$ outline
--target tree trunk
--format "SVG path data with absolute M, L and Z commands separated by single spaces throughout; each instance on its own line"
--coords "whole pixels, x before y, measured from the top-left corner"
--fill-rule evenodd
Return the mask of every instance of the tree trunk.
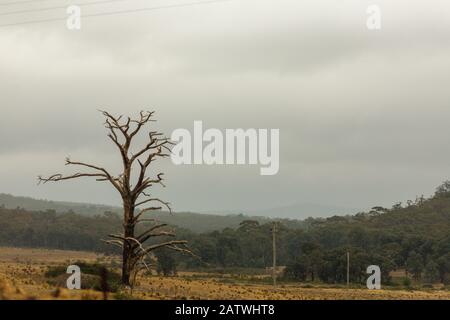
M 131 285 L 130 278 L 133 267 L 132 265 L 133 253 L 133 249 L 129 246 L 125 240 L 123 248 L 122 265 L 122 284 L 129 286 Z M 124 203 L 124 234 L 125 238 L 131 237 L 134 238 L 134 226 L 132 221 L 134 217 L 134 210 L 133 206 L 130 202 L 126 201 Z
M 122 275 L 122 284 L 125 285 L 129 286 L 131 285 L 130 280 L 131 269 L 130 266 L 130 249 L 127 247 L 129 246 L 124 246 L 123 253 Z

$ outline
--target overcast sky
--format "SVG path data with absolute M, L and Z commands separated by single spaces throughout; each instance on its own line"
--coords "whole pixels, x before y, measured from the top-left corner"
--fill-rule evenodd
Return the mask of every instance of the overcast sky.
M 118 194 L 108 185 L 82 180 L 36 186 L 36 175 L 68 172 L 64 165 L 64 157 L 101 164 L 117 172 L 121 162 L 107 138 L 99 108 L 120 114 L 136 114 L 140 109 L 156 110 L 158 122 L 157 127 L 169 135 L 176 128 L 192 129 L 194 120 L 202 120 L 205 127 L 224 128 L 280 128 L 280 171 L 276 176 L 259 176 L 259 166 L 175 166 L 168 160 L 157 168 L 165 170 L 167 188 L 155 190 L 155 194 L 172 202 L 175 210 L 241 210 L 274 207 L 303 202 L 362 208 L 378 205 L 389 206 L 398 201 L 431 194 L 435 187 L 450 176 L 450 1 L 396 0 L 333 0 L 233 0 L 225 2 L 82 19 L 81 31 L 68 31 L 63 21 L 0 27 L 0 192 L 57 200 L 119 204 Z M 66 17 L 63 9 L 1 16 L 8 11 L 35 9 L 89 1 L 50 0 L 11 6 L 1 6 L 10 0 L 0 0 L 0 26 L 26 21 Z M 171 1 L 130 0 L 82 8 L 84 15 L 191 2 L 187 0 Z M 378 4 L 382 11 L 382 30 L 370 32 L 366 27 L 366 10 L 369 4 Z

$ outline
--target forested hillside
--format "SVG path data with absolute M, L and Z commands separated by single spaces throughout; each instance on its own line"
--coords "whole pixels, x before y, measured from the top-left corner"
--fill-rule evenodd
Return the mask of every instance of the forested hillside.
M 242 221 L 249 219 L 255 220 L 262 223 L 272 220 L 264 217 L 250 217 L 240 214 L 229 214 L 225 215 L 188 212 L 173 212 L 172 214 L 162 211 L 155 211 L 152 216 L 160 221 L 196 232 L 205 232 L 224 229 L 225 228 L 237 228 Z M 41 200 L 25 197 L 21 197 L 5 194 L 0 194 L 0 207 L 4 209 L 23 209 L 27 211 L 63 213 L 76 213 L 85 216 L 92 217 L 102 215 L 106 212 L 114 213 L 120 215 L 122 209 L 118 207 L 90 204 Z M 300 221 L 291 221 L 292 224 L 301 225 Z
M 405 268 L 412 277 L 427 282 L 441 281 L 448 283 L 450 279 L 450 183 L 446 182 L 438 188 L 434 196 L 428 199 L 421 197 L 404 205 L 396 204 L 391 208 L 374 207 L 371 211 L 350 216 L 337 216 L 325 219 L 308 219 L 297 225 L 281 220 L 277 237 L 279 265 L 287 265 L 286 276 L 301 281 L 319 279 L 325 282 L 343 282 L 345 277 L 346 253 L 350 251 L 351 261 L 351 277 L 356 281 L 363 281 L 366 277 L 365 269 L 368 265 L 375 264 L 381 266 L 384 281 L 389 281 L 389 271 Z M 0 245 L 5 246 L 45 247 L 54 248 L 114 252 L 114 249 L 101 242 L 110 233 L 120 230 L 121 220 L 117 214 L 107 213 L 90 217 L 73 213 L 59 214 L 51 211 L 43 212 L 31 212 L 21 209 L 9 209 L 1 208 L 0 213 Z M 161 252 L 161 263 L 166 263 L 173 268 L 177 265 L 187 268 L 264 268 L 272 265 L 272 222 L 260 222 L 242 216 L 243 220 L 237 228 L 228 228 L 199 234 L 178 227 L 177 234 L 180 239 L 187 239 L 191 248 L 201 259 L 197 259 L 169 252 Z
M 294 229 L 282 224 L 278 235 L 279 251 L 278 260 L 280 265 L 287 265 L 287 275 L 294 279 L 303 280 L 313 280 L 317 278 L 325 282 L 341 282 L 345 281 L 346 253 L 350 251 L 351 261 L 351 278 L 361 281 L 365 280 L 367 266 L 373 264 L 380 265 L 385 283 L 389 280 L 389 271 L 405 268 L 413 278 L 427 282 L 441 281 L 448 283 L 450 270 L 450 189 L 441 188 L 434 197 L 427 199 L 420 198 L 405 205 L 397 204 L 389 209 L 378 207 L 369 212 L 345 217 L 333 217 L 326 219 L 308 219 L 304 229 Z M 237 229 L 229 229 L 196 237 L 191 241 L 191 245 L 204 261 L 216 266 L 227 267 L 263 267 L 271 265 L 271 224 L 260 225 L 255 222 L 247 221 Z

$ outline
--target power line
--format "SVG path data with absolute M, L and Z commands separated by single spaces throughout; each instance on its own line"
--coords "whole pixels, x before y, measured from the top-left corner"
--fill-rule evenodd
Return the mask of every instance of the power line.
M 2 13 L 0 13 L 0 16 L 12 15 L 17 14 L 28 13 L 39 12 L 55 10 L 60 9 L 65 9 L 70 5 L 65 5 L 63 6 L 59 6 L 49 7 L 37 9 L 29 9 L 14 11 Z M 84 3 L 79 3 L 69 4 L 71 5 L 80 6 L 78 7 L 96 5 L 110 3 L 116 2 L 131 1 L 129 0 L 105 0 L 101 1 L 97 1 Z
M 216 3 L 234 1 L 232 0 L 207 0 L 203 1 L 199 1 L 181 4 L 168 5 L 164 6 L 158 6 L 146 8 L 142 8 L 126 10 L 107 12 L 94 14 L 82 15 L 81 18 L 86 18 L 104 16 L 132 13 L 144 11 L 150 11 L 164 9 L 183 7 L 195 6 L 203 4 L 209 4 Z M 0 25 L 0 28 L 3 27 L 15 26 L 20 25 L 41 23 L 57 21 L 63 21 L 67 20 L 66 16 L 65 18 L 59 18 L 36 20 L 32 20 L 21 22 L 16 23 L 4 24 Z
M 0 3 L 0 6 L 6 6 L 22 4 L 36 2 L 50 1 L 48 0 L 25 0 L 23 1 L 19 1 L 4 3 Z

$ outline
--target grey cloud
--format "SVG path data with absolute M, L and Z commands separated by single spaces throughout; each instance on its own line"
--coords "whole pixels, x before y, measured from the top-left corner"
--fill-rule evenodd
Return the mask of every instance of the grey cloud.
M 383 11 L 383 28 L 378 34 L 365 30 L 365 9 L 370 1 L 350 1 L 345 4 L 326 1 L 286 1 L 245 1 L 154 13 L 87 19 L 79 33 L 71 33 L 54 23 L 0 30 L 0 103 L 2 114 L 0 129 L 0 156 L 2 181 L 0 191 L 56 199 L 117 204 L 114 191 L 83 181 L 55 186 L 35 187 L 35 175 L 65 170 L 63 162 L 65 156 L 102 163 L 116 170 L 114 145 L 109 145 L 98 109 L 104 108 L 116 113 L 135 114 L 142 109 L 157 110 L 158 127 L 168 134 L 175 128 L 183 127 L 191 129 L 194 120 L 203 120 L 206 127 L 224 128 L 280 128 L 281 163 L 279 176 L 259 177 L 257 167 L 176 167 L 169 163 L 160 165 L 167 172 L 168 188 L 159 192 L 179 209 L 216 210 L 227 209 L 275 207 L 298 201 L 341 205 L 349 207 L 366 207 L 377 204 L 388 205 L 400 199 L 413 198 L 416 194 L 429 193 L 449 172 L 449 92 L 445 85 L 450 79 L 449 4 L 438 0 L 434 7 L 419 1 L 380 1 Z

